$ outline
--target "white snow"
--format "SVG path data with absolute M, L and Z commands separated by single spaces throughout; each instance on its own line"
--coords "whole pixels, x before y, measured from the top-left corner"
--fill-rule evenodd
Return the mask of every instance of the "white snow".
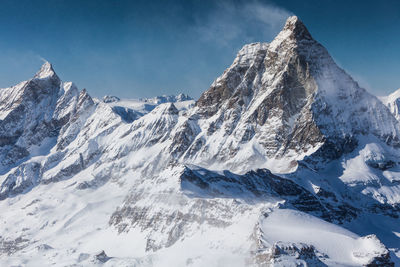
M 379 98 L 382 102 L 384 104 L 388 107 L 391 112 L 396 118 L 398 120 L 400 120 L 400 88 L 389 95 L 387 96 L 379 97 Z
M 387 251 L 377 238 L 373 236 L 361 237 L 339 226 L 324 221 L 320 219 L 299 211 L 284 209 L 277 209 L 268 214 L 267 218 L 261 220 L 261 226 L 264 241 L 268 244 L 273 244 L 277 242 L 292 243 L 313 245 L 317 251 L 327 256 L 321 257 L 321 261 L 330 266 L 358 266 L 366 264 L 375 256 L 386 252 Z
M 272 55 L 277 50 L 284 70 L 277 71 L 274 66 L 263 73 L 256 71 L 252 85 L 255 89 L 253 98 L 244 96 L 245 107 L 238 113 L 224 105 L 212 117 L 200 116 L 193 100 L 188 100 L 182 95 L 171 100 L 168 96 L 145 99 L 123 99 L 108 103 L 91 99 L 87 92 L 78 90 L 73 83 L 61 83 L 54 92 L 30 110 L 22 124 L 29 133 L 36 133 L 35 127 L 38 121 L 66 120 L 56 136 L 22 137 L 15 143 L 25 148 L 30 154 L 17 162 L 0 168 L 1 193 L 20 187 L 21 191 L 13 192 L 0 202 L 0 266 L 22 265 L 40 266 L 44 263 L 64 266 L 71 265 L 97 265 L 95 255 L 104 250 L 110 258 L 104 266 L 241 266 L 254 264 L 254 256 L 263 246 L 270 247 L 278 242 L 313 245 L 320 260 L 330 266 L 360 266 L 386 250 L 380 241 L 370 234 L 375 233 L 387 247 L 398 254 L 400 239 L 399 219 L 383 213 L 370 215 L 369 205 L 378 203 L 391 205 L 400 204 L 400 169 L 398 165 L 379 168 L 391 161 L 398 163 L 399 149 L 387 142 L 389 137 L 398 137 L 399 124 L 389 111 L 376 98 L 360 88 L 350 77 L 337 67 L 324 49 L 312 42 L 311 49 L 299 51 L 321 67 L 320 72 L 306 90 L 315 89 L 304 101 L 308 103 L 297 113 L 282 120 L 282 110 L 272 108 L 269 112 L 277 112 L 262 125 L 250 120 L 265 98 L 277 90 L 284 76 L 287 66 L 282 63 L 290 49 L 298 48 L 299 43 L 285 40 L 292 32 L 284 29 L 271 44 L 257 43 L 247 45 L 240 51 L 232 66 L 212 84 L 219 84 L 237 67 L 256 67 L 256 61 L 264 62 L 266 50 Z M 275 196 L 249 203 L 240 198 L 189 194 L 181 188 L 180 173 L 190 164 L 222 172 L 226 170 L 242 174 L 258 168 L 266 168 L 306 188 L 314 195 L 328 190 L 339 202 L 346 201 L 360 210 L 361 215 L 341 227 L 296 210 L 280 209 L 284 201 Z M 310 163 L 303 160 L 317 152 L 324 142 L 305 144 L 302 148 L 285 150 L 277 139 L 281 131 L 301 126 L 298 120 L 307 119 L 307 115 L 315 119 L 326 137 L 342 137 L 348 134 L 357 139 L 358 144 L 355 150 L 329 162 Z M 0 121 L 5 118 L 17 107 L 27 81 L 10 88 L 0 89 Z M 55 74 L 50 64 L 45 63 L 34 79 L 44 83 Z M 133 110 L 138 117 L 126 122 L 114 107 L 122 107 L 126 112 Z M 171 152 L 176 145 L 182 154 L 175 157 Z M 242 81 L 234 90 L 242 90 L 248 81 Z M 298 19 L 292 16 L 287 23 L 295 23 Z M 33 175 L 36 165 L 40 170 L 38 175 Z M 244 139 L 248 133 L 253 134 L 248 140 Z M 3 161 L 8 158 L 8 154 L 4 153 Z
M 40 70 L 35 76 L 35 78 L 44 79 L 49 77 L 55 74 L 51 64 L 50 63 L 46 61 L 42 66 Z

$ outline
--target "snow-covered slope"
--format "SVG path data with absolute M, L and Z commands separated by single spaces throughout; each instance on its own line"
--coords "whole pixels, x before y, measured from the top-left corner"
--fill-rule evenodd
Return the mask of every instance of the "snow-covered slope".
M 193 99 L 188 96 L 183 94 L 179 94 L 178 96 L 160 96 L 153 98 L 125 99 L 121 99 L 117 97 L 113 96 L 106 96 L 103 98 L 103 102 L 109 104 L 116 113 L 121 115 L 127 121 L 131 122 L 155 109 L 158 105 L 166 103 L 173 103 L 176 108 L 180 110 L 187 110 L 192 107 L 196 103 Z
M 199 99 L 196 112 L 202 114 L 208 120 L 201 126 L 202 130 L 196 137 L 196 141 L 203 139 L 207 140 L 199 149 L 199 154 L 204 155 L 208 158 L 220 158 L 230 168 L 237 166 L 238 170 L 243 170 L 243 166 L 239 166 L 244 159 L 241 154 L 244 149 L 256 157 L 250 160 L 256 163 L 256 167 L 248 165 L 245 169 L 257 167 L 263 164 L 267 167 L 279 172 L 291 170 L 296 166 L 296 161 L 319 150 L 325 159 L 339 158 L 342 153 L 354 149 L 357 134 L 373 134 L 385 142 L 398 143 L 399 129 L 397 121 L 377 98 L 358 86 L 352 78 L 336 65 L 324 47 L 313 39 L 298 17 L 290 17 L 286 23 L 285 27 L 271 43 L 258 43 L 247 45 L 240 51 L 231 67 L 227 69 Z M 218 149 L 210 152 L 211 142 L 218 142 Z
M 392 266 L 399 261 L 400 221 L 399 123 L 387 107 L 357 84 L 352 78 L 336 65 L 323 46 L 313 39 L 298 17 L 290 17 L 280 34 L 270 43 L 254 43 L 243 47 L 232 64 L 196 102 L 184 96 L 126 100 L 108 96 L 101 100 L 91 98 L 85 90 L 79 91 L 75 85 L 60 80 L 49 63 L 45 64 L 34 78 L 11 88 L 0 89 L 0 242 L 0 265 L 74 265 L 83 266 L 104 264 L 111 266 L 299 266 Z
M 353 266 L 355 265 L 388 266 L 389 251 L 385 247 L 374 235 L 369 235 L 361 238 L 357 235 L 338 226 L 326 222 L 322 220 L 301 212 L 287 209 L 280 209 L 272 212 L 260 222 L 262 234 L 262 241 L 264 246 L 268 247 L 271 259 L 275 266 L 306 266 L 307 264 L 318 266 Z
M 400 116 L 400 88 L 389 95 L 388 96 L 380 97 L 380 99 L 390 110 L 393 115 L 399 120 Z

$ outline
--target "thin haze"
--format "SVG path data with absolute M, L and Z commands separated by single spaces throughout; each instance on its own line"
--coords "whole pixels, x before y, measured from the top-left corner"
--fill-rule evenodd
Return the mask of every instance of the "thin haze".
M 228 49 L 235 49 L 238 43 L 245 43 L 254 42 L 262 40 L 270 40 L 280 31 L 286 20 L 292 14 L 284 9 L 268 4 L 252 1 L 236 4 L 224 2 L 220 2 L 216 4 L 215 8 L 208 13 L 205 18 L 197 18 L 194 29 L 199 35 L 202 41 L 225 47 Z
M 400 87 L 400 51 L 397 46 L 400 41 L 398 29 L 400 22 L 400 4 L 396 1 L 363 1 L 362 5 L 356 1 L 311 0 L 303 1 L 213 1 L 209 0 L 177 1 L 147 1 L 109 0 L 105 1 L 49 0 L 3 0 L 0 12 L 0 32 L 2 37 L 0 41 L 0 87 L 6 87 L 33 76 L 45 59 L 53 63 L 56 71 L 63 80 L 73 81 L 81 88 L 87 88 L 91 95 L 99 97 L 109 94 L 125 97 L 147 97 L 164 94 L 175 94 L 182 92 L 198 97 L 232 62 L 237 52 L 244 44 L 257 41 L 270 42 L 279 31 L 289 15 L 296 14 L 301 18 L 315 38 L 327 47 L 336 61 L 367 89 L 378 95 L 386 94 Z

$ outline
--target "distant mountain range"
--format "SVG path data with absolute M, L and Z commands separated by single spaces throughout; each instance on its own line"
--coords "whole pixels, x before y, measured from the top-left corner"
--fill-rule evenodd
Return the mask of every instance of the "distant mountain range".
M 143 99 L 121 99 L 112 95 L 97 100 L 70 82 L 62 82 L 48 61 L 33 78 L 10 88 L 0 89 L 0 226 L 0 266 L 90 266 L 94 265 L 117 266 L 391 266 L 400 265 L 400 152 L 399 91 L 379 99 L 364 89 L 336 64 L 325 48 L 314 39 L 305 26 L 295 15 L 288 18 L 283 29 L 271 43 L 254 43 L 246 45 L 239 51 L 231 66 L 196 101 L 184 94 Z

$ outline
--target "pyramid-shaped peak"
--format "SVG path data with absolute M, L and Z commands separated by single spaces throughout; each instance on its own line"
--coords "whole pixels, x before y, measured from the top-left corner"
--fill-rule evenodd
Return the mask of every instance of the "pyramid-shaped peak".
M 56 75 L 52 65 L 50 62 L 46 61 L 41 67 L 41 68 L 36 74 L 34 77 L 35 78 L 43 79 L 46 78 L 51 77 L 55 75 Z
M 310 40 L 312 39 L 312 37 L 308 30 L 301 20 L 296 16 L 290 16 L 287 20 L 284 27 L 282 31 L 283 32 L 291 33 L 289 36 L 294 39 L 299 40 L 303 39 Z
M 298 23 L 301 23 L 302 24 L 301 20 L 296 16 L 294 15 L 289 17 L 288 18 L 286 21 L 285 26 L 290 24 L 291 25 Z

